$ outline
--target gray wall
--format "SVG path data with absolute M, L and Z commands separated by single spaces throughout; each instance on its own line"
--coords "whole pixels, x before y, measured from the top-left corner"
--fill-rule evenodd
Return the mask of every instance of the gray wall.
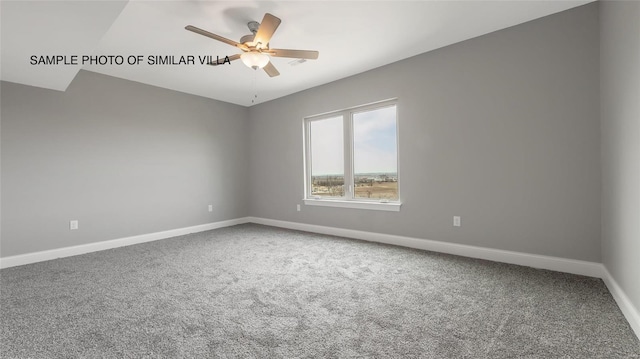
M 407 236 L 600 262 L 600 208 L 599 39 L 598 4 L 590 4 L 424 54 L 345 79 L 250 108 L 251 178 L 251 216 Z M 402 207 L 400 213 L 308 206 L 302 206 L 302 212 L 296 212 L 296 205 L 303 202 L 303 158 L 302 117 L 393 97 L 399 97 L 399 146 Z M 452 215 L 462 215 L 462 228 L 452 228 Z
M 640 122 L 640 2 L 605 1 L 600 3 L 601 9 L 601 88 L 602 158 L 602 245 L 603 263 L 639 311 L 640 308 Z
M 243 107 L 145 85 L 89 72 L 81 71 L 65 93 L 3 82 L 1 110 L 2 122 L 1 144 L 2 166 L 2 257 L 184 227 L 241 217 L 248 215 L 248 151 L 245 140 L 248 129 L 248 110 Z M 79 230 L 69 231 L 70 219 L 79 219 Z M 214 212 L 208 212 L 208 204 L 214 204 Z
M 248 109 L 88 72 L 81 72 L 65 93 L 2 82 L 2 256 L 7 256 L 177 228 L 251 215 L 260 217 L 370 231 L 600 262 L 599 53 L 598 4 L 591 4 L 454 45 Z M 300 213 L 294 207 L 303 201 L 302 117 L 383 99 L 399 97 L 401 187 L 403 206 L 400 213 L 304 206 Z M 451 227 L 452 215 L 462 215 L 462 228 Z M 79 231 L 68 231 L 68 220 L 79 219 Z M 206 212 L 208 203 L 214 204 L 214 213 Z

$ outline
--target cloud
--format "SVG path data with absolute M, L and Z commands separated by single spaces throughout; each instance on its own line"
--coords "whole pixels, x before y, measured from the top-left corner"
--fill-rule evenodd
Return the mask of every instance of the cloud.
M 353 143 L 354 169 L 355 173 L 397 172 L 397 137 L 396 106 L 382 108 L 355 113 L 353 117 Z M 311 159 L 312 175 L 344 174 L 344 153 L 343 120 L 342 115 L 332 118 L 314 121 L 310 121 L 311 141 Z
M 310 122 L 311 142 L 311 159 L 312 175 L 337 174 L 344 174 L 344 148 L 343 125 L 343 119 L 341 115 L 337 117 Z
M 354 172 L 359 173 L 382 172 L 397 172 L 397 141 L 396 108 L 395 106 L 354 114 L 353 126 L 354 136 Z

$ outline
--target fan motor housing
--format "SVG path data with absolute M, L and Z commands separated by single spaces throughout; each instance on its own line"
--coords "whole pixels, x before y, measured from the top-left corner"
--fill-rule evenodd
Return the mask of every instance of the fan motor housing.
M 240 43 L 246 44 L 244 43 L 249 43 L 254 41 L 255 35 L 253 34 L 249 35 L 246 35 L 242 37 L 241 36 Z
M 260 25 L 261 24 L 255 21 L 251 21 L 247 23 L 247 27 L 248 27 L 252 34 L 243 36 L 240 40 L 240 43 L 246 44 L 247 43 L 253 43 L 256 34 L 259 28 Z

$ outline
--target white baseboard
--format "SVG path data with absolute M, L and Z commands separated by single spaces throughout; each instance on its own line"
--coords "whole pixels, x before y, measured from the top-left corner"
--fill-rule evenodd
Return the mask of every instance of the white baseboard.
M 519 265 L 587 276 L 601 278 L 604 282 L 636 335 L 640 339 L 640 313 L 610 274 L 604 265 L 600 263 L 517 252 L 444 242 L 408 237 L 323 226 L 253 217 L 249 217 L 248 222 L 290 229 L 357 239 L 432 251 Z
M 332 235 L 401 246 L 469 257 L 525 266 L 601 278 L 602 274 L 602 267 L 600 263 L 518 252 L 445 242 L 401 236 L 330 227 L 293 222 L 282 221 L 262 218 L 249 217 L 249 221 L 254 223 L 303 231 Z
M 602 278 L 625 317 L 638 338 L 640 339 L 640 310 L 636 308 L 626 294 L 611 275 L 604 265 L 602 265 Z
M 0 258 L 0 268 L 5 268 L 120 247 L 163 239 L 246 223 L 252 223 L 363 240 L 463 256 L 562 272 L 602 278 L 636 335 L 640 338 L 640 311 L 633 304 L 608 271 L 604 265 L 600 263 L 495 249 L 409 237 L 354 230 L 254 217 L 244 217 L 235 219 L 176 229 L 81 245 Z
M 248 217 L 222 221 L 200 225 L 134 236 L 68 247 L 0 258 L 0 268 L 5 268 L 66 257 L 120 247 L 147 242 L 159 240 L 187 234 L 200 232 L 249 222 Z
M 603 265 L 599 263 L 503 250 L 423 239 L 401 236 L 315 225 L 254 217 L 245 217 L 235 219 L 194 226 L 128 237 L 62 248 L 0 258 L 0 268 L 4 268 L 93 252 L 163 239 L 245 223 L 254 223 L 278 227 L 357 239 L 463 256 L 557 271 L 594 277 L 604 278 Z

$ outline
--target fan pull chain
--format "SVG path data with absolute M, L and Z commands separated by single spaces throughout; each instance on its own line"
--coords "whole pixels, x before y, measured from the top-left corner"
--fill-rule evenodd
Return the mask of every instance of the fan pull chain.
M 253 84 L 254 96 L 251 101 L 252 104 L 255 104 L 255 101 L 257 101 L 258 94 L 257 93 L 257 69 L 254 70 Z

